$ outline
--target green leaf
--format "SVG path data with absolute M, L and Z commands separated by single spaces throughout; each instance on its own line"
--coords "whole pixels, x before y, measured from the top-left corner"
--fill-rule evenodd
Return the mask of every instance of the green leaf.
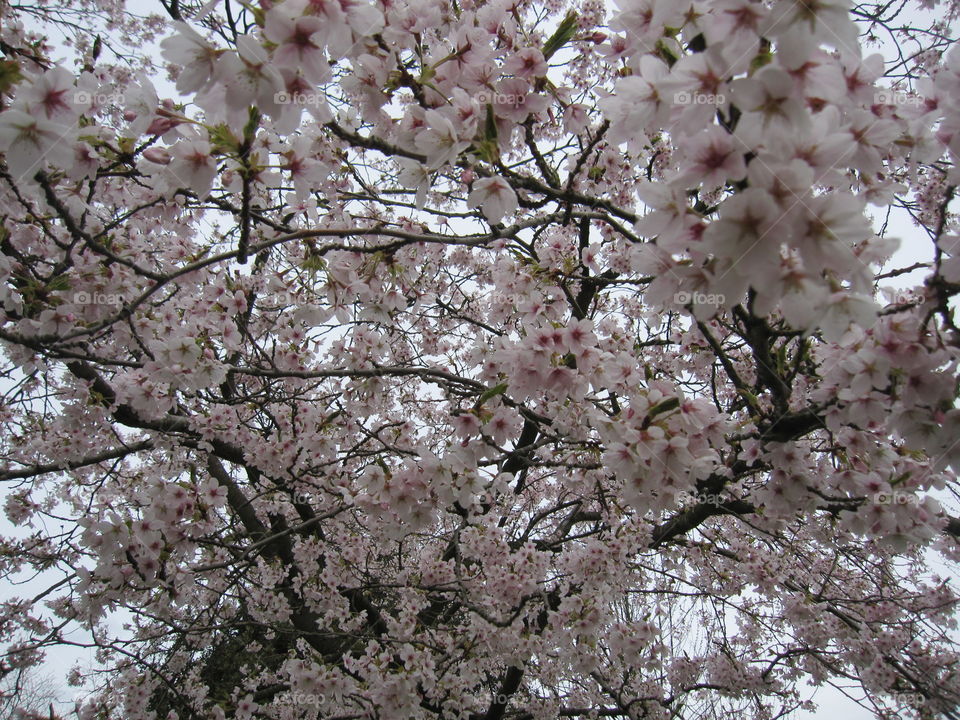
M 648 418 L 652 418 L 658 415 L 678 408 L 680 403 L 679 398 L 675 397 L 666 399 L 654 406 L 648 411 L 647 416 Z
M 775 360 L 777 373 L 781 376 L 786 375 L 787 369 L 787 354 L 786 345 L 782 344 L 777 348 Z
M 891 487 L 894 487 L 902 483 L 911 477 L 911 473 L 912 472 L 908 471 L 895 478 L 890 481 Z
M 762 46 L 759 52 L 750 62 L 750 75 L 773 61 L 773 54 L 767 44 L 766 48 Z
M 508 384 L 506 383 L 501 383 L 486 390 L 481 394 L 477 402 L 476 407 L 483 405 L 487 401 L 494 397 L 502 394 L 507 390 Z
M 308 254 L 305 258 L 302 264 L 302 267 L 307 270 L 319 271 L 324 269 L 326 267 L 326 263 L 322 256 L 313 254 Z
M 578 28 L 578 21 L 577 14 L 571 9 L 558 26 L 556 30 L 553 34 L 545 43 L 542 51 L 545 59 L 549 60 L 553 55 L 573 38 Z
M 135 140 L 132 138 L 122 137 L 117 141 L 117 146 L 121 154 L 129 156 L 134 153 L 136 146 Z
M 255 138 L 256 132 L 259 127 L 260 121 L 262 116 L 259 110 L 252 105 L 249 109 L 249 119 L 243 130 L 244 141 L 249 147 Z
M 499 149 L 496 142 L 485 140 L 474 144 L 474 153 L 481 159 L 492 165 L 496 165 L 499 158 Z
M 87 405 L 93 407 L 110 407 L 105 396 L 96 390 L 90 390 L 88 398 Z
M 253 15 L 254 20 L 259 27 L 265 27 L 265 10 L 252 4 L 241 0 L 239 4 Z
M 659 56 L 666 62 L 669 67 L 671 67 L 677 62 L 679 58 L 675 52 L 665 44 L 662 38 L 656 42 L 656 50 Z
M 498 130 L 492 105 L 488 104 L 487 108 L 487 112 L 484 125 L 484 131 L 483 140 L 488 141 L 496 142 L 498 139 Z
M 0 61 L 0 93 L 8 92 L 12 86 L 19 82 L 23 79 L 19 64 L 15 61 Z
M 389 73 L 385 87 L 386 93 L 391 94 L 398 89 L 403 81 L 403 75 L 401 72 L 394 70 Z
M 757 396 L 745 388 L 738 388 L 737 392 L 745 399 L 752 411 L 759 412 L 759 400 Z
M 229 154 L 238 152 L 239 147 L 239 143 L 227 125 L 220 124 L 209 128 L 209 133 L 212 150 L 219 154 Z
M 47 290 L 52 292 L 55 291 L 65 291 L 71 288 L 69 276 L 62 274 L 51 279 L 47 285 Z

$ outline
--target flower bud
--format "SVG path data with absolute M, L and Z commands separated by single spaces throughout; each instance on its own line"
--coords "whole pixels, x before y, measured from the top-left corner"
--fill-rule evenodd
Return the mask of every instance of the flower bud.
M 180 120 L 169 118 L 157 117 L 150 124 L 146 131 L 147 135 L 163 135 L 178 125 L 182 124 Z
M 165 148 L 159 147 L 151 147 L 143 151 L 143 157 L 150 162 L 163 165 L 169 164 L 171 157 L 170 153 Z

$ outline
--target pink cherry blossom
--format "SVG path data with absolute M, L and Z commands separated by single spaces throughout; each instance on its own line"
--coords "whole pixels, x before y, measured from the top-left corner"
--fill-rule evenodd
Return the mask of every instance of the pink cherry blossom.
M 425 121 L 428 126 L 417 135 L 416 142 L 418 149 L 427 156 L 427 163 L 430 168 L 438 168 L 456 158 L 459 153 L 468 147 L 470 143 L 458 138 L 456 129 L 450 119 L 437 110 L 428 110 L 425 114 Z
M 640 60 L 640 73 L 625 78 L 617 82 L 616 92 L 608 98 L 603 98 L 598 104 L 610 120 L 616 133 L 615 137 L 624 139 L 635 137 L 634 133 L 646 130 L 665 123 L 673 97 L 666 83 L 670 70 L 664 62 L 645 54 Z
M 530 79 L 546 75 L 548 67 L 541 51 L 536 48 L 525 48 L 510 56 L 504 66 L 505 71 L 518 76 Z
M 467 206 L 473 208 L 480 208 L 486 218 L 492 222 L 499 221 L 517 210 L 517 195 L 509 184 L 501 177 L 497 175 L 476 180 L 467 200 Z
M 704 189 L 708 191 L 722 187 L 727 181 L 742 180 L 746 174 L 746 167 L 743 150 L 730 134 L 718 127 L 714 126 L 693 137 L 684 151 L 689 158 L 688 170 L 683 177 L 688 184 L 694 182 L 702 183 Z
M 201 196 L 206 196 L 210 190 L 217 172 L 217 166 L 209 142 L 197 134 L 192 134 L 180 140 L 170 149 L 171 161 L 168 168 L 172 183 L 176 186 L 190 189 Z
M 704 240 L 718 255 L 729 260 L 729 271 L 747 278 L 756 278 L 758 282 L 772 272 L 779 264 L 781 238 L 770 232 L 779 212 L 771 196 L 760 188 L 751 188 L 723 202 L 719 219 L 709 225 L 704 234 Z
M 214 78 L 216 65 L 220 52 L 189 25 L 183 22 L 176 22 L 174 26 L 178 34 L 164 39 L 161 43 L 163 57 L 180 68 L 177 78 L 177 89 L 186 95 L 207 88 Z
M 731 86 L 732 100 L 744 113 L 737 125 L 737 135 L 748 147 L 755 148 L 770 134 L 804 131 L 811 120 L 802 102 L 795 97 L 793 80 L 788 73 L 778 67 L 766 67 L 753 77 L 736 80 Z
M 81 105 L 80 100 L 84 94 L 76 89 L 74 75 L 62 67 L 56 67 L 46 72 L 25 88 L 18 100 L 33 112 L 52 122 L 66 127 L 75 124 Z
M 329 31 L 333 28 L 316 16 L 300 16 L 297 12 L 299 3 L 275 5 L 266 15 L 264 34 L 267 39 L 278 46 L 273 54 L 272 60 L 276 67 L 302 71 L 305 77 L 315 83 L 324 82 L 329 76 L 325 50 Z
M 217 72 L 226 88 L 225 99 L 230 110 L 241 113 L 245 116 L 249 106 L 254 105 L 272 116 L 278 115 L 277 96 L 285 87 L 284 81 L 277 69 L 270 64 L 267 53 L 259 42 L 250 35 L 242 35 L 237 38 L 238 53 L 228 53 L 218 61 Z
M 30 179 L 36 173 L 45 169 L 49 163 L 56 167 L 70 167 L 73 163 L 73 150 L 72 143 L 76 128 L 59 124 L 16 109 L 11 108 L 0 113 L 0 147 L 3 151 L 9 168 L 20 179 Z

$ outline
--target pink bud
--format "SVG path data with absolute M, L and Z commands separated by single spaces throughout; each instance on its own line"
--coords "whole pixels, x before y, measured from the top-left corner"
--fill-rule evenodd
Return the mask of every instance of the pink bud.
M 138 116 L 136 112 L 131 110 L 125 110 L 123 116 L 125 121 L 130 122 L 134 121 Z
M 165 148 L 159 147 L 152 147 L 143 151 L 143 157 L 150 162 L 163 165 L 169 164 L 171 157 L 170 153 Z
M 147 129 L 146 133 L 150 135 L 162 135 L 178 125 L 183 123 L 182 121 L 171 118 L 156 117 Z
M 464 184 L 468 184 L 472 183 L 475 178 L 475 173 L 470 169 L 464 169 L 461 174 L 461 180 Z
M 590 39 L 596 44 L 602 43 L 608 38 L 607 34 L 600 31 L 595 31 L 592 35 Z

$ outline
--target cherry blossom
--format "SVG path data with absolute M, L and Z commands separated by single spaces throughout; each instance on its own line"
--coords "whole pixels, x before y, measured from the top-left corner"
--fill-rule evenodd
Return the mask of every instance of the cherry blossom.
M 548 67 L 541 51 L 536 48 L 523 48 L 518 52 L 510 56 L 505 63 L 503 68 L 506 72 L 529 79 L 545 76 L 547 72 Z
M 83 94 L 78 92 L 73 74 L 61 67 L 56 67 L 40 75 L 35 81 L 26 87 L 17 100 L 32 111 L 39 111 L 40 116 L 52 122 L 65 126 L 72 126 L 76 121 L 80 104 L 77 99 Z
M 49 163 L 61 167 L 72 165 L 73 148 L 72 144 L 75 133 L 75 128 L 59 124 L 17 109 L 12 108 L 0 113 L 0 148 L 3 148 L 9 169 L 21 179 L 30 179 L 34 174 L 44 170 Z
M 737 137 L 749 147 L 756 148 L 771 133 L 787 133 L 805 130 L 810 121 L 802 102 L 794 95 L 794 81 L 787 72 L 780 68 L 768 66 L 751 78 L 740 78 L 731 85 L 732 101 L 745 112 L 737 127 Z
M 258 41 L 250 35 L 241 35 L 236 40 L 238 53 L 229 53 L 220 58 L 217 67 L 217 72 L 226 88 L 225 98 L 228 106 L 233 111 L 243 113 L 244 120 L 248 106 L 254 105 L 273 117 L 279 114 L 275 97 L 286 87 L 283 78 L 278 70 L 269 62 L 265 51 Z
M 789 57 L 796 57 L 808 53 L 818 43 L 824 43 L 835 48 L 852 54 L 858 52 L 857 28 L 850 15 L 851 4 L 846 0 L 815 0 L 811 2 L 795 2 L 788 0 L 774 3 L 762 31 L 778 38 L 783 53 Z
M 665 87 L 662 91 L 660 85 L 667 80 L 669 69 L 665 63 L 650 55 L 643 55 L 640 61 L 640 72 L 618 81 L 615 93 L 611 97 L 600 99 L 599 106 L 610 118 L 611 122 L 618 133 L 615 137 L 632 138 L 637 131 L 644 131 L 665 123 L 673 99 L 672 93 L 668 95 Z
M 336 27 L 326 23 L 319 17 L 299 14 L 304 3 L 284 3 L 275 6 L 267 13 L 264 34 L 266 39 L 277 45 L 272 58 L 277 68 L 283 68 L 302 71 L 305 77 L 312 82 L 317 83 L 327 80 L 330 73 L 325 51 L 330 32 Z
M 701 182 L 705 191 L 711 191 L 724 186 L 728 180 L 740 180 L 744 178 L 747 169 L 744 160 L 744 153 L 733 137 L 718 127 L 714 126 L 705 130 L 690 140 L 690 144 L 683 148 L 689 159 L 685 176 L 687 183 Z
M 4 6 L 0 35 L 0 484 L 2 488 L 0 673 L 69 672 L 76 717 L 82 720 L 400 718 L 779 718 L 817 705 L 812 688 L 834 685 L 882 718 L 946 717 L 960 705 L 956 624 L 960 510 L 957 506 L 960 237 L 956 208 L 960 135 L 960 54 L 953 46 L 955 7 L 926 2 L 892 6 L 831 0 L 633 0 L 615 3 L 412 0 L 288 0 L 264 3 L 163 3 L 144 15 L 118 4 L 68 0 L 60 6 Z M 75 668 L 63 668 L 68 646 L 86 652 Z
M 516 194 L 509 184 L 501 176 L 492 176 L 487 178 L 482 178 L 476 181 L 467 200 L 467 206 L 473 208 L 480 208 L 487 219 L 491 221 L 499 221 L 506 215 L 513 213 L 517 207 L 517 198 Z
M 217 171 L 216 160 L 212 155 L 212 150 L 208 141 L 202 138 L 201 133 L 189 133 L 170 148 L 171 160 L 169 170 L 173 187 L 184 187 L 192 190 L 201 196 L 205 196 L 210 190 Z
M 178 22 L 174 24 L 177 34 L 164 39 L 161 43 L 163 57 L 179 68 L 177 79 L 177 89 L 184 94 L 194 93 L 207 87 L 214 78 L 220 51 L 205 39 L 187 23 Z
M 720 209 L 719 219 L 709 225 L 704 234 L 704 241 L 716 250 L 717 255 L 726 258 L 730 264 L 730 271 L 748 278 L 765 278 L 779 265 L 780 238 L 772 233 L 771 229 L 779 211 L 771 195 L 760 188 L 750 188 L 724 202 Z
M 417 135 L 416 142 L 418 149 L 427 156 L 427 163 L 430 168 L 437 168 L 447 163 L 458 156 L 471 143 L 458 139 L 457 131 L 450 119 L 437 110 L 427 110 L 424 119 L 427 127 Z

